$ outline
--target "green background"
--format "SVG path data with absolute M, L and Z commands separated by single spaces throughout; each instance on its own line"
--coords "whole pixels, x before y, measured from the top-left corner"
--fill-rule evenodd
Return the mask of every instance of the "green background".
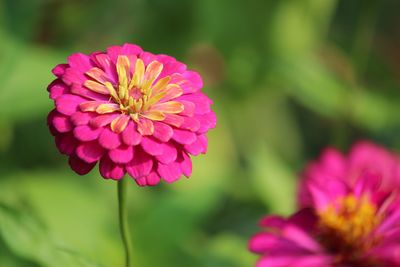
M 80 178 L 68 168 L 67 160 L 56 151 L 53 138 L 46 127 L 46 117 L 53 104 L 48 98 L 46 88 L 53 78 L 50 70 L 55 64 L 65 62 L 67 55 L 77 51 L 86 53 L 126 42 L 139 44 L 147 51 L 170 54 L 202 74 L 205 82 L 204 90 L 214 101 L 213 108 L 218 116 L 218 127 L 209 133 L 209 153 L 195 158 L 193 177 L 168 185 L 164 183 L 154 188 L 140 188 L 132 181 L 129 187 L 129 211 L 135 267 L 167 267 L 188 266 L 227 267 L 253 266 L 257 257 L 247 252 L 247 240 L 257 229 L 256 223 L 262 215 L 271 212 L 287 215 L 295 209 L 295 178 L 306 162 L 316 157 L 324 146 L 331 145 L 345 151 L 357 139 L 370 139 L 394 149 L 400 148 L 399 132 L 400 126 L 400 29 L 400 1 L 341 0 L 295 0 L 291 1 L 255 0 L 242 1 L 230 0 L 134 0 L 130 1 L 58 0 L 1 0 L 0 8 L 0 266 L 36 267 L 93 266 L 114 267 L 123 266 L 123 253 L 118 230 L 115 181 L 104 181 L 96 171 Z

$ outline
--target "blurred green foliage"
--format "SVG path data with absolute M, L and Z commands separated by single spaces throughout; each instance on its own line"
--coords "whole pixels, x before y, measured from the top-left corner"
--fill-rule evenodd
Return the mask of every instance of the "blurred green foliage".
M 0 266 L 18 267 L 91 266 L 122 266 L 123 254 L 117 224 L 116 183 L 101 179 L 96 172 L 81 178 L 69 170 L 65 158 L 57 153 L 45 122 L 52 103 L 47 97 L 46 86 L 53 79 L 50 70 L 55 64 L 65 62 L 67 54 L 77 51 L 87 52 L 126 42 L 137 43 L 149 51 L 173 55 L 201 73 L 205 81 L 204 91 L 213 98 L 219 122 L 218 127 L 209 134 L 209 154 L 194 159 L 194 173 L 191 179 L 152 188 L 138 188 L 133 181 L 129 189 L 129 209 L 136 266 L 146 267 L 157 266 L 171 267 L 182 266 L 232 267 L 252 266 L 256 258 L 246 250 L 248 237 L 257 230 L 256 222 L 264 214 L 271 212 L 289 214 L 295 207 L 296 177 L 305 162 L 316 156 L 323 147 L 331 144 L 344 150 L 356 139 L 369 138 L 395 149 L 400 147 L 398 136 L 400 125 L 400 64 L 399 1 L 325 0 L 284 1 L 260 0 L 241 1 L 223 0 L 147 0 L 120 1 L 94 0 L 2 0 L 0 4 L 0 191 Z

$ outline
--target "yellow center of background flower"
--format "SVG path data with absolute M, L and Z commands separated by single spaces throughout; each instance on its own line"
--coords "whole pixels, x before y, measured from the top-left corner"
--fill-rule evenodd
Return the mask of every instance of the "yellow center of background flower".
M 377 213 L 377 208 L 375 204 L 371 202 L 368 196 L 357 197 L 350 194 L 329 205 L 319 213 L 319 220 L 318 224 L 319 234 L 322 243 L 329 249 L 335 252 L 339 253 L 339 257 L 346 258 L 347 261 L 351 261 L 356 258 L 361 253 L 372 246 L 377 242 L 376 238 L 372 238 L 371 234 L 382 219 L 382 216 Z

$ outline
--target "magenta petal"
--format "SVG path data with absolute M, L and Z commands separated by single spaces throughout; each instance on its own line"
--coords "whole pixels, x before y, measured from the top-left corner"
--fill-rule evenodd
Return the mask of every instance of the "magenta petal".
M 75 137 L 79 140 L 82 141 L 90 141 L 94 140 L 98 138 L 103 128 L 95 129 L 87 125 L 82 125 L 76 127 L 73 132 Z
M 185 145 L 184 148 L 186 151 L 192 155 L 198 155 L 201 153 L 206 153 L 207 149 L 207 139 L 205 135 L 199 135 L 196 141 L 188 145 Z
M 162 155 L 163 151 L 163 147 L 162 144 L 152 138 L 148 137 L 143 137 L 141 143 L 141 145 L 144 151 L 149 154 L 153 156 Z
M 142 186 L 146 186 L 148 185 L 146 177 L 142 177 L 134 179 L 137 184 L 138 185 L 144 187 Z
M 197 114 L 196 119 L 199 120 L 200 124 L 200 128 L 198 130 L 199 133 L 204 133 L 208 131 L 210 129 L 215 128 L 217 120 L 216 115 L 215 113 L 211 111 L 212 112 L 206 113 L 208 114 L 198 115 Z
M 70 90 L 68 86 L 63 83 L 60 79 L 56 79 L 49 85 L 47 90 L 48 90 L 50 94 L 50 98 L 54 100 L 60 96 L 66 94 L 68 94 Z
M 125 171 L 123 166 L 120 165 L 115 163 L 106 156 L 105 156 L 101 158 L 99 166 L 100 172 L 103 177 L 107 179 L 120 180 L 125 175 Z
M 154 127 L 154 131 L 153 136 L 159 140 L 163 142 L 168 142 L 172 136 L 173 135 L 173 131 L 171 127 L 168 125 L 164 123 L 160 122 L 153 122 Z
M 184 120 L 180 128 L 192 131 L 193 132 L 197 132 L 201 126 L 199 120 L 197 118 L 193 117 L 183 117 Z
M 55 101 L 57 111 L 61 113 L 69 116 L 78 111 L 78 107 L 80 103 L 86 101 L 86 100 L 78 96 L 69 94 L 64 94 L 66 95 L 59 96 Z
M 182 171 L 180 168 L 179 164 L 175 162 L 168 164 L 163 164 L 159 162 L 157 167 L 157 171 L 160 176 L 166 181 L 169 183 L 171 183 L 179 179 L 182 173 Z
M 69 86 L 71 86 L 74 84 L 83 84 L 87 79 L 83 72 L 73 68 L 67 68 L 64 73 L 62 77 L 62 81 Z
M 153 171 L 149 174 L 150 175 L 145 176 L 135 179 L 136 183 L 140 186 L 154 186 L 158 184 L 159 183 L 161 179 L 157 173 Z
M 184 100 L 189 101 L 194 103 L 196 107 L 195 112 L 195 114 L 205 114 L 210 112 L 211 111 L 210 106 L 212 103 L 212 101 L 204 94 L 200 92 L 197 92 L 197 93 L 185 95 L 181 95 L 183 96 L 179 97 L 179 100 Z
M 190 131 L 178 129 L 174 129 L 174 133 L 173 134 L 172 139 L 178 142 L 178 143 L 186 145 L 186 144 L 190 144 L 196 141 L 197 137 L 196 134 Z
M 104 148 L 109 149 L 114 149 L 120 146 L 121 142 L 118 134 L 117 134 L 112 131 L 107 127 L 108 128 L 104 128 L 99 137 L 99 142 Z
M 86 142 L 79 145 L 76 150 L 76 155 L 83 160 L 88 163 L 92 163 L 97 161 L 101 158 L 105 151 L 98 143 L 97 141 L 92 141 L 90 142 Z
M 80 53 L 76 53 L 71 55 L 68 57 L 68 62 L 70 66 L 71 67 L 80 71 L 84 73 L 85 72 L 89 70 L 93 67 L 94 67 L 90 60 L 90 57 L 84 54 Z
M 87 125 L 91 118 L 93 118 L 94 114 L 93 113 L 85 112 L 81 112 L 79 111 L 75 113 L 70 117 L 71 122 L 76 126 L 85 125 Z
M 122 50 L 121 46 L 110 46 L 112 47 L 108 47 L 107 50 L 106 50 L 109 57 L 112 61 L 115 64 L 117 61 L 118 56 L 122 54 L 122 53 L 121 49 Z
M 65 73 L 65 70 L 70 66 L 67 64 L 59 64 L 52 69 L 52 73 L 59 78 Z
M 184 118 L 181 116 L 173 114 L 167 114 L 163 122 L 172 126 L 179 127 L 181 126 L 184 121 Z
M 74 170 L 77 174 L 82 175 L 84 175 L 90 172 L 96 164 L 96 162 L 90 163 L 88 163 L 82 160 L 76 156 L 74 155 L 73 155 L 69 157 L 69 164 L 72 170 Z
M 104 101 L 108 101 L 109 99 L 109 95 L 100 94 L 86 88 L 79 84 L 72 84 L 71 89 L 71 93 L 84 97 L 88 98 L 92 100 Z
M 143 61 L 146 66 L 151 62 L 155 60 L 157 60 L 156 56 L 153 54 L 149 52 L 143 51 L 145 52 L 142 52 L 139 56 Z
M 153 186 L 157 185 L 160 181 L 161 179 L 159 175 L 155 172 L 154 171 L 152 172 L 146 177 L 147 181 L 147 183 L 149 186 Z
M 68 133 L 64 134 L 60 134 L 55 136 L 55 142 L 58 149 L 62 154 L 70 155 L 74 153 L 75 151 L 75 149 L 78 144 L 78 142 L 74 137 L 72 133 Z
M 179 114 L 191 117 L 194 115 L 195 107 L 196 107 L 194 103 L 189 101 L 181 100 L 177 102 L 179 102 L 184 105 L 184 110 Z
M 133 159 L 126 165 L 126 169 L 129 175 L 135 179 L 148 175 L 152 169 L 153 165 L 153 160 L 147 153 L 143 152 L 140 148 L 136 147 L 136 148 Z
M 141 142 L 142 136 L 139 134 L 135 128 L 136 128 L 136 126 L 133 122 L 129 122 L 128 126 L 125 129 L 122 133 L 122 141 L 127 145 L 133 146 L 137 145 Z
M 250 239 L 249 244 L 249 250 L 255 253 L 263 253 L 269 249 L 270 248 L 276 245 L 279 241 L 277 237 L 276 236 L 269 233 L 265 233 L 261 232 L 256 234 Z
M 191 88 L 185 88 L 185 93 L 193 93 L 197 91 L 201 88 L 203 87 L 203 82 L 201 77 L 197 72 L 191 71 L 186 71 L 183 73 L 183 77 L 191 82 Z
M 127 43 L 122 46 L 121 53 L 125 55 L 138 55 L 143 52 L 142 48 L 141 47 L 137 45 Z
M 176 160 L 177 156 L 177 149 L 170 143 L 166 143 L 162 144 L 163 149 L 163 153 L 160 155 L 156 156 L 156 159 L 159 161 L 164 164 L 168 164 Z
M 68 132 L 72 130 L 72 125 L 69 119 L 69 117 L 64 116 L 60 114 L 56 114 L 52 119 L 52 123 L 54 127 L 58 132 L 63 133 Z
M 89 124 L 95 128 L 98 128 L 106 126 L 110 124 L 113 120 L 119 116 L 120 115 L 116 113 L 112 113 L 110 114 L 98 115 L 90 120 Z
M 109 155 L 110 159 L 116 163 L 127 163 L 131 161 L 134 156 L 134 151 L 132 146 L 122 145 L 121 146 L 115 149 L 109 151 Z
M 192 162 L 189 155 L 187 153 L 183 152 L 182 153 L 180 156 L 178 161 L 177 161 L 180 165 L 182 172 L 186 177 L 190 177 L 190 176 L 192 173 Z

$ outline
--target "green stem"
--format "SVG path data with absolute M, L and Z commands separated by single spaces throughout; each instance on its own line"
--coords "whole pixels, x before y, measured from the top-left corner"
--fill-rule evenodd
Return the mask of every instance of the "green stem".
M 125 267 L 131 267 L 130 262 L 131 264 L 131 254 L 132 248 L 130 239 L 128 219 L 127 208 L 126 203 L 127 189 L 127 185 L 128 179 L 123 179 L 119 181 L 118 182 L 118 193 L 119 215 L 119 220 L 120 232 L 124 247 L 125 253 Z

